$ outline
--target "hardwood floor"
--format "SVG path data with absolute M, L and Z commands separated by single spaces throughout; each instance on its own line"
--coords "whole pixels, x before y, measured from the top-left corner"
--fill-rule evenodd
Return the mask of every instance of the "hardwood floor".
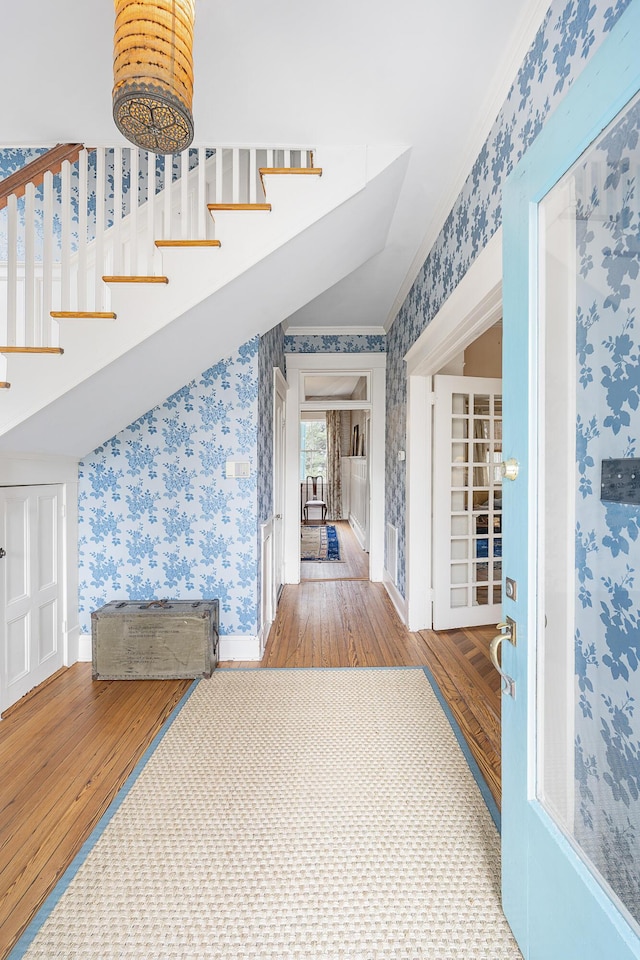
M 53 677 L 5 713 L 0 726 L 0 954 L 4 957 L 87 838 L 161 725 L 193 681 L 91 681 L 91 664 L 79 663 Z
M 362 550 L 347 520 L 332 521 L 336 527 L 340 544 L 342 562 L 329 562 L 301 561 L 300 580 L 355 579 L 362 579 L 367 580 L 369 576 L 369 554 Z
M 428 665 L 461 730 L 497 804 L 501 806 L 501 706 L 500 677 L 489 659 L 489 644 L 497 630 L 493 625 L 438 632 L 422 631 L 418 634 L 428 650 Z
M 7 712 L 0 725 L 0 958 L 2 960 L 81 846 L 168 715 L 190 685 L 190 681 L 91 681 L 91 665 L 82 663 L 62 672 Z M 383 585 L 365 580 L 317 580 L 285 587 L 261 663 L 220 663 L 222 668 L 271 667 L 427 666 L 441 689 L 499 806 L 500 802 L 500 704 L 499 679 L 488 659 L 488 644 L 495 628 L 450 631 L 410 633 L 402 624 Z
M 270 633 L 261 665 L 265 667 L 384 666 L 419 665 L 425 662 L 422 641 L 403 627 L 382 584 L 365 581 L 344 580 L 340 581 L 308 581 L 296 586 L 285 586 L 276 619 Z

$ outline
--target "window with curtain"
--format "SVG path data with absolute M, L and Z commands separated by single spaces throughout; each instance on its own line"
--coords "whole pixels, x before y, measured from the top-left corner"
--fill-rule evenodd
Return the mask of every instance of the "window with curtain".
M 326 420 L 323 415 L 322 419 L 301 421 L 300 426 L 300 480 L 304 482 L 307 476 L 322 476 L 326 482 L 327 474 L 327 431 Z

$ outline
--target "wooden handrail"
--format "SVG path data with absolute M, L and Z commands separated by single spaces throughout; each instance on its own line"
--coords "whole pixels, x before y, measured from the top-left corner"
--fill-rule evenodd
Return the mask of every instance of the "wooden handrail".
M 67 160 L 72 164 L 77 160 L 80 152 L 83 148 L 83 144 L 59 144 L 33 160 L 17 171 L 0 181 L 0 209 L 6 207 L 9 195 L 15 194 L 18 198 L 23 196 L 29 183 L 39 186 L 44 181 L 44 176 L 48 171 L 55 175 L 61 170 L 62 163 Z

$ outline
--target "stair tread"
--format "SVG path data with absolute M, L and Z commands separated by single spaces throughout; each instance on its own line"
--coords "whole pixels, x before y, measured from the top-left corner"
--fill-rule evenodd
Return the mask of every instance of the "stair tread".
M 222 203 L 218 204 L 207 204 L 209 210 L 237 210 L 260 211 L 271 211 L 271 204 L 267 203 L 257 203 L 253 204 L 237 203 Z
M 317 168 L 313 167 L 307 168 L 277 167 L 262 167 L 258 169 L 260 175 L 309 175 L 322 176 L 322 168 Z
M 158 247 L 221 247 L 221 240 L 156 240 L 154 244 Z
M 59 347 L 28 347 L 6 346 L 0 346 L 0 353 L 14 354 L 50 354 L 61 355 L 64 353 L 64 349 Z
M 51 311 L 50 314 L 51 318 L 64 319 L 90 318 L 105 319 L 116 319 L 117 315 L 112 312 L 100 312 L 78 311 Z
M 167 284 L 169 282 L 168 277 L 164 276 L 102 276 L 103 282 L 110 283 L 163 283 Z
M 0 382 L 0 389 L 9 389 L 11 385 L 9 382 L 1 381 Z

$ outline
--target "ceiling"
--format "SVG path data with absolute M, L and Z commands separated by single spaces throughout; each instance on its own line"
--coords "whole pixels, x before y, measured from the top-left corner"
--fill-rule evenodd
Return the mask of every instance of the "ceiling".
M 411 146 L 411 157 L 384 251 L 285 321 L 286 328 L 340 327 L 362 332 L 389 325 L 449 210 L 492 123 L 548 5 L 540 0 L 369 0 L 326 0 L 318 7 L 295 0 L 272 0 L 268 3 L 196 0 L 194 118 L 197 144 L 315 146 L 322 163 L 322 144 L 390 144 Z M 60 142 L 119 143 L 111 115 L 113 0 L 22 0 L 3 9 L 4 54 L 0 60 L 0 146 L 45 145 Z

